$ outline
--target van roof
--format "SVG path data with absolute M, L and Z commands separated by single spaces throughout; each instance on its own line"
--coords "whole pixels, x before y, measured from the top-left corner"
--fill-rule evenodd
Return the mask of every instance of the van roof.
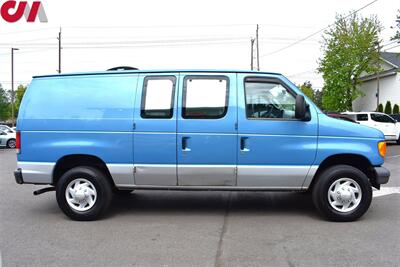
M 247 73 L 260 74 L 279 75 L 283 75 L 279 73 L 247 70 L 230 70 L 200 69 L 202 70 L 194 69 L 175 69 L 173 70 L 127 70 L 109 71 L 87 72 L 69 73 L 57 74 L 41 75 L 33 76 L 33 78 L 59 77 L 70 76 L 96 75 L 119 74 L 142 73 L 175 73 L 184 72 L 189 73 L 187 72 L 194 73 Z

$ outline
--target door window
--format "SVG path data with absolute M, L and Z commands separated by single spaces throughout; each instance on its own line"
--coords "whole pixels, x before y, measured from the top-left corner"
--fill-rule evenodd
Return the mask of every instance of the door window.
M 227 112 L 228 106 L 228 81 L 227 77 L 186 77 L 184 81 L 183 104 L 182 117 L 186 119 L 218 119 L 224 117 Z
M 357 121 L 368 121 L 368 114 L 357 114 Z
M 250 119 L 295 119 L 295 96 L 288 91 L 285 87 L 278 83 L 274 82 L 257 82 L 245 81 L 246 116 Z
M 394 123 L 393 119 L 388 116 L 384 114 L 371 113 L 371 119 L 377 122 L 384 123 Z
M 175 85 L 175 77 L 147 77 L 144 82 L 144 86 L 143 90 L 141 108 L 141 118 L 162 118 L 167 119 L 172 118 L 173 114 L 174 97 Z

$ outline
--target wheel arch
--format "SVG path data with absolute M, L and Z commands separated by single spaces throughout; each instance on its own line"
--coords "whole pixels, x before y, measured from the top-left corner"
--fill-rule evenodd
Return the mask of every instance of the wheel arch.
M 318 179 L 320 173 L 321 173 L 328 168 L 337 165 L 348 165 L 356 168 L 363 172 L 367 176 L 374 187 L 377 187 L 373 183 L 374 178 L 376 174 L 375 173 L 372 164 L 368 158 L 362 155 L 358 154 L 354 154 L 348 153 L 350 154 L 338 154 L 332 155 L 324 159 L 319 166 L 310 184 L 309 189 L 312 189 L 314 185 Z
M 115 184 L 110 172 L 107 166 L 104 161 L 100 158 L 96 156 L 87 154 L 69 154 L 71 155 L 66 155 L 60 158 L 56 163 L 53 170 L 53 180 L 51 184 L 56 185 L 58 181 L 64 173 L 73 168 L 78 167 L 87 166 L 96 168 L 103 172 L 109 180 L 115 189 Z

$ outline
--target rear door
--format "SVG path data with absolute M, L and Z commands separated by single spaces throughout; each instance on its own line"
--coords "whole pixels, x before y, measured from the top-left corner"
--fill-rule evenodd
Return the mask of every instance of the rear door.
M 218 73 L 181 73 L 179 83 L 179 97 L 177 147 L 178 173 L 178 184 L 184 186 L 229 186 L 236 185 L 236 163 L 237 135 L 236 124 L 237 120 L 236 95 L 236 74 Z
M 178 74 L 144 74 L 139 76 L 138 84 L 138 88 L 135 101 L 134 129 L 134 177 L 136 185 L 145 185 L 170 186 L 177 185 L 176 158 L 176 147 L 177 143 L 176 134 L 176 95 L 178 79 Z

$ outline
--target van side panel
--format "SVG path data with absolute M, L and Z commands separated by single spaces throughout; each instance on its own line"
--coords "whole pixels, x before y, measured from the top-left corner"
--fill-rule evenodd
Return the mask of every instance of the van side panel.
M 124 183 L 133 183 L 133 119 L 134 99 L 137 83 L 137 74 L 132 75 L 94 76 L 80 76 L 41 78 L 34 79 L 28 89 L 23 99 L 17 122 L 18 128 L 21 132 L 21 152 L 18 156 L 18 164 L 22 166 L 24 182 L 39 183 L 52 183 L 52 171 L 57 161 L 62 157 L 68 155 L 79 154 L 96 156 L 106 163 L 110 170 L 114 180 L 122 179 Z M 112 170 L 118 170 L 113 176 Z

